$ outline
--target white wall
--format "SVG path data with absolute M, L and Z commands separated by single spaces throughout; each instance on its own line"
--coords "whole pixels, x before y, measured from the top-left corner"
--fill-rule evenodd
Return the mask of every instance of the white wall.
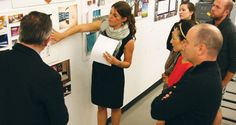
M 125 93 L 124 106 L 128 103 L 160 79 L 162 74 L 164 70 L 164 64 L 169 52 L 166 49 L 166 40 L 170 30 L 172 26 L 175 22 L 179 20 L 178 16 L 173 17 L 159 21 L 153 23 L 154 0 L 150 0 L 149 7 L 149 14 L 148 18 L 138 19 L 136 24 L 137 30 L 134 54 L 133 58 L 133 62 L 130 68 L 125 70 L 126 83 L 125 84 Z M 91 96 L 90 92 L 91 84 L 91 63 L 89 60 L 85 60 L 83 55 L 84 51 L 82 38 L 82 34 L 79 33 L 65 39 L 61 42 L 49 48 L 51 55 L 55 55 L 56 61 L 62 61 L 70 58 L 71 68 L 71 79 L 72 93 L 65 97 L 66 103 L 69 111 L 70 117 L 69 125 L 96 125 L 96 106 L 92 104 L 90 100 Z M 81 15 L 81 10 L 78 10 L 80 17 Z M 81 0 L 77 0 L 79 4 Z
M 164 64 L 169 52 L 166 49 L 166 40 L 170 30 L 174 22 L 178 21 L 178 16 L 177 16 L 156 22 L 153 23 L 154 1 L 150 1 L 149 8 L 149 18 L 139 19 L 136 21 L 137 30 L 134 54 L 133 58 L 133 62 L 130 68 L 125 70 L 126 83 L 125 84 L 125 91 L 124 106 L 152 85 L 161 78 L 161 75 L 164 70 Z M 69 125 L 96 125 L 96 106 L 92 104 L 90 100 L 91 96 L 90 92 L 91 84 L 91 62 L 88 60 L 84 60 L 84 50 L 83 41 L 80 42 L 81 34 L 79 33 L 67 38 L 60 43 L 54 46 L 51 51 L 59 56 L 59 60 L 63 60 L 67 58 L 71 59 L 72 79 L 71 83 L 72 87 L 72 94 L 66 97 L 66 103 L 68 107 L 70 115 L 70 120 Z

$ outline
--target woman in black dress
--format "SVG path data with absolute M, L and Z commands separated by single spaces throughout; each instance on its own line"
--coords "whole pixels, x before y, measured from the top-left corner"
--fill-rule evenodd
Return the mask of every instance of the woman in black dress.
M 97 117 L 98 121 L 98 125 L 105 125 L 107 118 L 107 108 L 111 108 L 112 125 L 119 125 L 120 121 L 121 113 L 121 108 L 123 104 L 124 90 L 124 73 L 123 69 L 127 68 L 131 65 L 133 52 L 134 48 L 135 34 L 136 32 L 135 21 L 134 17 L 131 12 L 131 8 L 125 1 L 120 1 L 112 5 L 109 16 L 108 15 L 108 20 L 101 20 L 86 24 L 77 25 L 69 29 L 63 33 L 61 33 L 54 31 L 52 35 L 52 40 L 59 41 L 66 37 L 79 32 L 100 31 L 100 33 L 108 37 L 121 41 L 121 45 L 115 56 L 108 53 L 104 53 L 104 57 L 108 63 L 112 65 L 111 67 L 106 65 L 95 62 L 93 62 L 92 75 L 92 88 L 91 92 L 92 98 L 92 103 L 98 106 L 98 115 Z M 122 61 L 121 57 L 124 53 L 124 58 Z

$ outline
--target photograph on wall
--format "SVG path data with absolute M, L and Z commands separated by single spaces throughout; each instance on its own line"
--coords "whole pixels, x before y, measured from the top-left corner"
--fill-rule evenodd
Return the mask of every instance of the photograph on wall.
M 90 6 L 94 6 L 98 7 L 103 6 L 116 2 L 118 0 L 87 0 L 86 2 L 88 3 L 85 5 Z
M 71 84 L 67 84 L 69 85 L 64 85 L 63 88 L 64 96 L 66 96 L 70 94 L 71 94 Z
M 8 38 L 7 34 L 0 34 L 0 51 L 3 50 L 7 50 L 8 48 Z
M 155 2 L 154 7 L 155 5 L 154 14 L 154 21 L 156 21 L 164 19 L 177 15 L 178 7 L 178 0 L 155 0 Z
M 5 16 L 0 16 L 0 32 L 6 32 L 7 26 L 7 25 L 6 21 Z
M 27 7 L 36 6 L 49 4 L 54 3 L 60 3 L 65 2 L 74 1 L 76 0 L 11 0 L 12 2 L 12 7 L 15 8 L 20 8 Z
M 96 4 L 96 0 L 87 0 L 87 6 L 90 6 Z
M 60 7 L 58 8 L 59 16 L 59 28 L 60 30 L 69 28 L 70 27 L 77 24 L 77 5 L 75 4 L 70 6 L 64 7 Z
M 98 10 L 93 10 L 93 19 L 98 18 L 101 16 L 101 9 L 96 9 Z
M 68 84 L 71 80 L 70 65 L 70 61 L 69 59 L 64 61 L 63 61 L 59 63 L 52 65 L 51 67 L 61 75 L 61 80 L 63 84 L 63 89 L 67 91 L 64 91 L 64 96 L 66 92 L 67 94 L 68 92 L 67 93 L 68 89 L 69 88 L 65 88 L 70 84 Z
M 20 14 L 10 15 L 8 16 L 8 20 L 9 24 L 15 23 L 19 23 L 22 18 L 23 18 L 23 14 L 21 12 Z
M 97 32 L 90 32 L 86 34 L 86 41 L 87 45 L 86 52 L 87 55 L 90 55 L 95 42 L 97 38 Z
M 132 13 L 133 13 L 135 17 L 141 17 L 143 18 L 148 16 L 148 8 L 149 0 L 126 0 L 127 3 L 131 6 L 133 11 Z
M 19 33 L 20 27 L 18 26 L 15 26 L 11 27 L 11 37 L 14 37 L 19 35 Z

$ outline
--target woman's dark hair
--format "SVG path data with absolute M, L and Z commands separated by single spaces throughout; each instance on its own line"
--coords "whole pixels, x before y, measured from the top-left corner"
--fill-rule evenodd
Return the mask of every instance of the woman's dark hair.
M 195 25 L 196 25 L 196 22 L 192 20 L 180 20 L 182 21 L 178 21 L 180 22 L 175 24 L 177 25 L 173 26 L 178 29 L 180 32 L 179 37 L 181 41 L 185 39 L 186 39 L 187 31 L 188 33 L 189 29 Z
M 180 6 L 184 4 L 186 4 L 190 12 L 194 12 L 193 13 L 191 17 L 191 20 L 195 21 L 195 8 L 194 4 L 188 1 L 183 1 L 180 5 Z
M 134 37 L 135 37 L 136 29 L 135 23 L 135 19 L 132 13 L 131 12 L 132 9 L 127 2 L 121 1 L 119 1 L 112 5 L 112 7 L 114 7 L 121 16 L 122 17 L 127 17 L 127 21 L 124 23 L 128 22 L 128 24 L 130 31 L 133 36 Z

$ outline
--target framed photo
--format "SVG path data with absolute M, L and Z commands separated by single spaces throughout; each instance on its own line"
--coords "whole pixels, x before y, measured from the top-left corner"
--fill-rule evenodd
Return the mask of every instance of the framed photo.
M 58 8 L 59 16 L 59 28 L 60 30 L 69 28 L 70 27 L 77 24 L 77 5 L 75 4 L 73 5 L 64 7 L 60 7 Z
M 15 23 L 19 23 L 22 18 L 23 18 L 23 14 L 21 13 L 19 14 L 17 14 L 8 16 L 8 20 L 9 24 Z
M 134 15 L 134 16 L 138 18 L 139 17 L 144 18 L 148 16 L 148 8 L 149 0 L 126 0 L 126 1 L 132 8 L 132 12 Z
M 177 15 L 178 7 L 178 0 L 155 0 L 155 4 L 154 7 L 155 5 L 154 14 L 154 21 L 156 21 L 171 17 Z
M 64 96 L 65 96 L 71 93 L 71 84 L 68 83 L 71 81 L 70 65 L 70 61 L 69 59 L 55 64 L 53 65 L 50 66 L 61 75 L 61 80 L 63 84 L 63 86 Z
M 71 81 L 70 68 L 70 60 L 65 60 L 65 61 L 52 65 L 51 67 L 61 75 L 61 80 L 63 83 L 64 84 L 69 83 L 67 82 Z

